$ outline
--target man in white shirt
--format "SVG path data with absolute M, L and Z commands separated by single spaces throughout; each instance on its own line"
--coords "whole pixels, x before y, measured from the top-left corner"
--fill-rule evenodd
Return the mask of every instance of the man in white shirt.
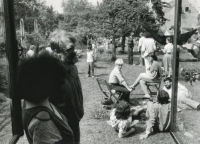
M 172 41 L 170 37 L 167 37 L 166 39 L 166 43 L 167 43 L 164 47 L 163 51 L 165 54 L 163 57 L 164 73 L 165 71 L 164 75 L 166 76 L 170 75 L 168 76 L 172 75 L 170 70 L 172 67 L 172 61 L 173 47 Z
M 111 87 L 111 89 L 116 90 L 116 92 L 120 92 L 123 93 L 121 97 L 121 99 L 125 100 L 125 101 L 129 102 L 129 97 L 130 93 L 132 90 L 128 85 L 121 71 L 123 64 L 123 60 L 121 59 L 117 59 L 115 62 L 115 67 L 110 74 L 109 79 L 109 81 L 108 81 Z
M 142 56 L 144 59 L 146 70 L 147 71 L 150 66 L 150 64 L 147 58 L 144 58 L 151 53 L 154 53 L 156 49 L 155 41 L 154 40 L 151 36 L 150 33 L 146 33 L 146 37 L 143 41 L 141 51 Z
M 192 109 L 190 108 L 200 110 L 200 103 L 193 100 L 192 100 L 193 98 L 191 93 L 186 87 L 179 83 L 178 82 L 177 98 L 178 103 L 178 107 L 185 109 Z M 164 85 L 163 90 L 165 90 L 169 95 L 169 96 L 171 100 L 172 94 L 172 79 L 170 77 L 166 77 L 164 80 L 165 86 Z
M 139 66 L 144 66 L 144 59 L 141 55 L 141 50 L 143 42 L 145 38 L 143 32 L 141 32 L 140 35 L 139 44 L 138 45 L 138 49 L 140 56 L 140 62 Z

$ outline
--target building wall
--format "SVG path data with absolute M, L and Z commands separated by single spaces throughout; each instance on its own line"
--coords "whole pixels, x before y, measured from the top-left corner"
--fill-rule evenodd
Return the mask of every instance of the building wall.
M 182 9 L 184 13 L 182 14 L 181 15 L 181 28 L 196 28 L 197 26 L 198 21 L 197 18 L 198 14 L 199 14 L 195 7 L 194 7 L 190 4 L 189 4 L 188 0 L 182 0 Z M 169 28 L 174 25 L 174 20 L 175 4 L 173 0 L 170 4 L 171 4 L 172 8 L 170 9 L 165 9 L 165 18 L 169 19 L 169 21 L 166 21 L 165 27 L 168 28 Z M 190 11 L 185 11 L 185 7 L 188 7 Z

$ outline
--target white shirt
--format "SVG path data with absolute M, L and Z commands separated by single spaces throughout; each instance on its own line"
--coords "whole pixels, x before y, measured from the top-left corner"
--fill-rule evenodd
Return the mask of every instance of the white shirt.
M 124 77 L 120 70 L 116 67 L 115 67 L 110 74 L 109 79 L 109 81 L 107 82 L 111 83 L 118 84 L 123 82 L 124 81 Z
M 191 99 L 192 99 L 192 96 L 188 89 L 184 86 L 182 84 L 178 83 L 177 98 L 177 100 L 180 100 L 181 97 L 185 97 Z M 169 94 L 170 100 L 172 96 L 172 87 L 169 89 L 167 89 L 164 85 L 163 90 L 164 90 Z
M 173 44 L 171 43 L 169 43 L 165 45 L 164 48 L 163 52 L 166 53 L 173 53 Z
M 87 50 L 87 62 L 93 62 L 94 52 L 93 50 L 89 50 L 88 52 Z
M 145 38 L 143 41 L 141 50 L 142 56 L 143 58 L 149 54 L 149 53 L 153 53 L 156 49 L 156 47 L 155 42 L 153 38 Z
M 27 57 L 32 57 L 34 55 L 34 51 L 32 50 L 28 50 L 28 52 L 26 54 Z
M 140 49 L 139 48 L 142 47 L 143 42 L 145 38 L 143 35 L 139 40 L 138 49 L 139 52 Z

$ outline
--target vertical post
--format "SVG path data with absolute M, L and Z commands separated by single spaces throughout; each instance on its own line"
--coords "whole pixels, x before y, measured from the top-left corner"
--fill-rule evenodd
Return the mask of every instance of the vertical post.
M 34 29 L 35 35 L 36 45 L 36 49 L 35 53 L 38 54 L 39 52 L 39 42 L 38 31 L 39 33 L 38 27 L 38 23 L 36 18 L 34 21 Z
M 22 117 L 21 110 L 21 101 L 19 97 L 17 96 L 16 91 L 16 79 L 18 60 L 18 52 L 16 36 L 16 32 L 14 18 L 14 1 L 12 0 L 3 0 L 4 5 L 5 21 L 5 45 L 7 53 L 7 56 L 9 64 L 9 71 L 8 75 L 9 79 L 9 95 L 12 100 L 11 107 L 11 112 L 12 128 L 12 132 L 16 139 L 23 135 Z
M 177 94 L 178 78 L 179 62 L 179 53 L 177 49 L 177 40 L 180 34 L 181 17 L 181 12 L 182 0 L 176 0 L 175 5 L 175 11 L 174 28 L 174 41 L 173 45 L 174 45 L 173 57 L 173 61 L 172 70 L 173 68 L 172 75 L 172 92 L 171 109 L 171 132 L 174 132 L 176 127 L 176 121 L 177 105 Z
M 20 21 L 20 25 L 21 39 L 21 46 L 24 47 L 24 42 L 23 42 L 25 34 L 24 31 L 24 21 L 21 17 Z

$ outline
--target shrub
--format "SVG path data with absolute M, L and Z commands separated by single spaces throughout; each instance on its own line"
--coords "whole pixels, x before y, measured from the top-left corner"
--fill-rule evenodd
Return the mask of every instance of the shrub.
M 101 54 L 105 53 L 104 52 L 104 50 L 105 49 L 102 48 L 98 49 L 98 52 Z

